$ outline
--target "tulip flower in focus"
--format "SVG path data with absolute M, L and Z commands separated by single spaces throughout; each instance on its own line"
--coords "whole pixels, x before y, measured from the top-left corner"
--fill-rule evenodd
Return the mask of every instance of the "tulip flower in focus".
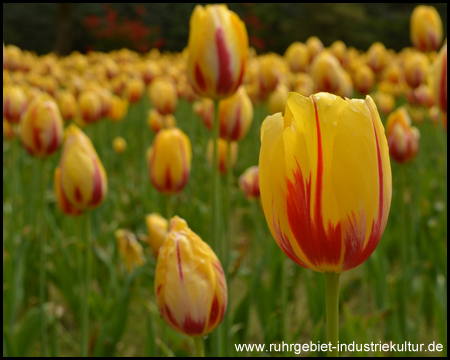
M 237 142 L 229 142 L 220 138 L 218 140 L 218 163 L 219 171 L 222 175 L 227 173 L 227 160 L 228 146 L 231 146 L 231 164 L 233 169 L 237 159 L 238 147 Z M 207 159 L 210 165 L 213 166 L 213 141 L 214 140 L 210 139 L 207 146 Z
M 196 101 L 193 105 L 194 111 L 202 120 L 204 125 L 210 130 L 212 130 L 213 126 L 214 108 L 214 101 L 208 98 L 203 98 L 200 100 Z
M 247 198 L 248 199 L 257 199 L 260 197 L 259 174 L 259 170 L 258 166 L 252 166 L 246 170 L 239 178 L 239 186 Z
M 314 94 L 308 98 L 294 93 L 289 93 L 285 115 L 277 114 L 267 117 L 262 126 L 259 171 L 261 198 L 266 219 L 272 234 L 278 244 L 288 257 L 301 266 L 315 271 L 338 273 L 352 269 L 364 262 L 375 249 L 384 231 L 390 207 L 392 187 L 389 152 L 383 126 L 374 103 L 369 96 L 364 100 L 349 100 L 325 93 Z
M 227 287 L 226 282 L 221 264 L 214 252 L 203 240 L 190 229 L 185 221 L 176 215 L 171 221 L 169 233 L 159 252 L 155 275 L 155 290 L 157 298 L 158 307 L 163 318 L 170 327 L 183 334 L 196 337 L 208 334 L 214 330 L 221 322 L 225 313 L 227 305 Z
M 128 109 L 129 104 L 127 100 L 123 99 L 118 96 L 115 95 L 111 97 L 111 106 L 109 110 L 108 116 L 111 121 L 115 122 L 119 122 L 126 116 Z
M 213 99 L 219 99 L 231 96 L 238 88 L 242 82 L 245 69 L 248 51 L 248 37 L 245 25 L 235 13 L 229 10 L 226 5 L 208 5 L 204 6 L 196 5 L 191 17 L 188 45 L 189 52 L 187 65 L 188 79 L 198 94 Z
M 355 70 L 354 81 L 355 88 L 356 88 L 359 93 L 363 95 L 367 95 L 369 93 L 373 86 L 375 82 L 375 76 L 372 70 L 369 66 L 365 65 L 362 65 Z
M 46 94 L 42 94 L 39 98 L 35 99 L 29 106 L 27 110 L 22 117 L 21 122 L 21 127 L 20 136 L 22 144 L 29 154 L 33 156 L 40 157 L 49 156 L 59 149 L 62 143 L 64 127 L 62 118 L 58 107 L 53 98 Z
M 177 123 L 175 117 L 171 114 L 165 115 L 161 115 L 158 111 L 154 109 L 150 109 L 148 112 L 147 121 L 147 123 L 150 129 L 157 133 L 162 129 L 166 129 L 176 127 Z
M 178 104 L 178 100 L 176 88 L 173 83 L 169 80 L 165 78 L 160 78 L 153 81 L 150 86 L 149 92 L 150 100 L 155 108 L 160 114 L 165 115 L 172 114 L 175 110 Z
M 124 91 L 124 96 L 129 102 L 131 104 L 138 102 L 141 98 L 145 90 L 145 85 L 144 81 L 139 78 L 131 78 L 126 84 Z
M 244 87 L 240 87 L 233 95 L 227 98 L 220 100 L 218 107 L 219 115 L 219 119 L 220 137 L 225 140 L 232 141 L 237 141 L 242 139 L 247 133 L 253 120 L 253 106 L 250 99 L 247 94 Z
M 65 140 L 57 171 L 59 172 L 58 179 L 58 184 L 54 187 L 60 192 L 62 201 L 60 203 L 68 204 L 73 208 L 84 211 L 98 207 L 102 203 L 106 197 L 107 191 L 107 176 L 104 168 L 89 138 L 75 125 L 71 124 L 65 131 Z
M 57 94 L 56 99 L 60 112 L 64 120 L 69 121 L 74 119 L 78 114 L 78 105 L 77 101 L 75 97 L 71 92 L 66 90 L 67 91 L 61 91 Z
M 414 46 L 421 51 L 425 52 L 429 51 L 438 50 L 442 42 L 443 33 L 442 22 L 438 12 L 433 6 L 419 5 L 414 10 L 411 16 L 410 29 L 411 41 Z
M 314 81 L 314 86 L 316 92 L 322 91 L 331 93 L 335 93 L 339 89 L 340 83 L 340 75 L 343 70 L 342 69 L 338 60 L 331 54 L 327 51 L 322 51 L 314 60 L 311 67 L 311 75 Z
M 127 270 L 130 274 L 133 268 L 133 265 L 137 267 L 141 266 L 145 263 L 145 259 L 143 255 L 143 251 L 142 246 L 138 241 L 135 235 L 130 231 L 126 229 L 117 229 L 114 234 L 116 239 L 119 251 L 123 257 L 125 261 Z
M 127 144 L 125 139 L 122 137 L 115 137 L 113 140 L 113 149 L 116 154 L 121 154 L 125 152 L 127 148 Z
M 315 36 L 312 36 L 307 39 L 306 44 L 307 47 L 309 52 L 309 57 L 311 63 L 317 55 L 322 52 L 324 48 L 323 44 L 320 40 L 320 39 Z
M 447 44 L 445 44 L 439 52 L 438 56 L 432 64 L 428 80 L 429 85 L 432 91 L 436 104 L 440 107 L 444 114 L 444 120 L 445 128 L 447 128 L 447 62 Z
M 150 178 L 153 185 L 159 192 L 166 194 L 175 194 L 181 191 L 185 186 L 189 177 L 191 167 L 192 153 L 190 140 L 184 132 L 177 128 L 163 129 L 158 132 L 153 142 L 152 149 L 149 155 L 149 164 Z
M 101 99 L 97 92 L 93 90 L 88 90 L 82 92 L 78 98 L 80 113 L 82 120 L 87 123 L 92 123 L 97 121 L 101 118 L 102 112 L 102 106 Z
M 21 87 L 12 85 L 3 88 L 3 116 L 8 122 L 13 123 L 18 123 L 27 106 L 27 99 L 25 94 Z
M 412 88 L 416 88 L 422 84 L 426 81 L 427 72 L 429 67 L 429 62 L 428 58 L 424 54 L 417 52 L 408 57 L 405 62 L 405 79 L 408 85 Z
M 295 42 L 290 45 L 286 51 L 285 55 L 286 61 L 287 61 L 292 72 L 305 72 L 309 65 L 309 54 L 308 47 L 304 44 L 300 42 Z
M 154 255 L 158 257 L 159 250 L 165 240 L 166 235 L 168 231 L 168 221 L 163 217 L 157 213 L 153 213 L 146 215 L 145 220 L 148 232 L 148 238 L 147 242 L 152 248 Z
M 283 84 L 279 84 L 275 90 L 269 95 L 268 102 L 268 106 L 269 112 L 270 114 L 274 114 L 279 112 L 284 113 L 285 108 L 288 94 L 288 88 L 284 85 Z
M 403 107 L 402 106 L 388 116 L 386 127 L 386 134 L 388 142 L 390 155 L 397 163 L 404 163 L 411 160 L 416 156 L 419 149 L 419 141 L 420 135 L 419 130 L 415 127 L 411 127 L 411 120 L 407 110 Z

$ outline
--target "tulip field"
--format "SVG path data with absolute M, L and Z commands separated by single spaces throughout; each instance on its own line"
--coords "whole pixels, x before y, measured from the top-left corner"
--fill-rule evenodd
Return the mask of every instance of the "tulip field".
M 165 356 L 447 356 L 447 42 L 439 13 L 431 6 L 416 6 L 410 18 L 410 46 L 396 52 L 377 41 L 367 49 L 355 49 L 339 39 L 327 45 L 314 35 L 291 44 L 284 54 L 258 53 L 250 46 L 245 22 L 225 5 L 196 6 L 191 16 L 188 42 L 182 52 L 161 51 L 156 48 L 139 52 L 124 48 L 109 52 L 94 51 L 39 55 L 5 42 L 3 46 L 3 357 L 48 356 L 156 357 Z

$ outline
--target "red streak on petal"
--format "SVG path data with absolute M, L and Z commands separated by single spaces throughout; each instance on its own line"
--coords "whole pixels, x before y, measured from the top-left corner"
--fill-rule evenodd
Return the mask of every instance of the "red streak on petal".
M 171 173 L 169 165 L 166 169 L 165 182 L 165 190 L 168 191 L 172 191 L 172 178 Z
M 56 120 L 52 121 L 52 129 L 51 142 L 48 146 L 46 150 L 46 155 L 50 155 L 56 151 L 59 147 L 61 143 L 62 138 L 61 137 L 58 133 L 56 125 Z M 55 117 L 55 113 L 51 115 Z
M 168 306 L 166 304 L 164 307 L 164 312 L 167 318 L 165 320 L 169 322 L 172 327 L 178 330 L 182 330 L 181 329 L 178 323 L 173 316 Z M 163 309 L 160 309 L 160 310 L 163 315 Z
M 219 314 L 219 305 L 217 297 L 217 295 L 215 295 L 211 306 L 210 312 L 209 323 L 208 325 L 210 326 L 215 324 L 218 318 Z
M 159 285 L 157 289 L 156 294 L 158 296 L 161 290 L 162 286 L 163 285 Z
M 180 276 L 180 280 L 183 281 L 183 273 L 182 269 L 181 256 L 179 247 L 179 243 L 177 240 L 177 261 L 179 276 Z
M 198 63 L 196 63 L 195 66 L 195 78 L 196 84 L 201 91 L 201 92 L 205 92 L 206 90 L 206 83 L 203 75 Z
M 79 203 L 81 203 L 83 199 L 82 196 L 82 194 L 79 188 L 77 186 L 75 189 L 75 200 Z
M 216 89 L 218 94 L 228 94 L 232 90 L 233 84 L 233 75 L 230 68 L 231 62 L 231 57 L 227 47 L 225 36 L 223 29 L 219 27 L 216 32 L 216 43 L 217 49 L 219 77 L 218 76 Z
M 93 163 L 94 167 L 93 180 L 93 187 L 91 201 L 89 202 L 89 206 L 98 206 L 100 203 L 102 199 L 103 193 L 103 184 L 101 176 L 99 167 L 97 162 L 94 158 Z
M 196 321 L 191 318 L 189 314 L 188 313 L 185 319 L 182 327 L 185 333 L 190 336 L 197 336 L 202 334 L 205 327 L 205 320 L 201 321 Z
M 242 105 L 240 101 L 237 107 L 235 117 L 234 128 L 233 128 L 229 137 L 231 142 L 232 141 L 236 141 L 240 138 L 241 134 L 242 116 Z

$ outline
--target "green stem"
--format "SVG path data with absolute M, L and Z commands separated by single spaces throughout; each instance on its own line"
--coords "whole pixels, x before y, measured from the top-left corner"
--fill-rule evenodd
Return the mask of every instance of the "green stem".
M 326 317 L 327 337 L 327 341 L 329 345 L 331 343 L 332 348 L 329 348 L 328 353 L 328 357 L 338 357 L 338 351 L 337 347 L 339 335 L 339 278 L 340 274 L 333 273 L 329 272 L 325 272 L 326 290 Z
M 288 317 L 287 310 L 288 301 L 287 280 L 287 274 L 285 260 L 285 256 L 283 253 L 279 253 L 282 255 L 281 264 L 281 305 L 282 327 L 283 339 L 288 342 L 288 332 L 287 321 Z M 289 352 L 283 352 L 283 356 L 289 356 Z
M 82 357 L 88 357 L 89 319 L 89 300 L 90 278 L 90 264 L 91 242 L 91 232 L 90 213 L 85 213 L 85 228 L 86 230 L 84 242 L 85 242 L 85 268 L 84 291 L 82 296 L 81 317 L 82 321 L 81 352 Z
M 170 222 L 170 219 L 174 216 L 174 212 L 173 210 L 174 206 L 175 195 L 166 195 L 165 199 L 166 201 L 166 217 L 169 222 Z
M 204 346 L 202 337 L 193 337 L 195 344 L 197 357 L 205 357 Z
M 46 204 L 45 200 L 46 180 L 45 175 L 44 160 L 40 159 L 36 159 L 40 162 L 41 190 L 41 202 L 39 211 L 38 226 L 40 229 L 38 235 L 40 239 L 40 254 L 39 275 L 39 279 L 40 317 L 41 346 L 41 356 L 44 357 L 47 355 L 47 345 L 48 341 L 47 336 L 47 320 L 45 311 L 46 291 L 46 256 L 45 252 L 46 242 L 46 236 L 44 226 L 44 213 Z

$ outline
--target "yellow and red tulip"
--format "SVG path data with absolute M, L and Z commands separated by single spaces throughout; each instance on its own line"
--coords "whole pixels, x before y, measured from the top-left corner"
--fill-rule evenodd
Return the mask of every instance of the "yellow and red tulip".
M 436 104 L 440 107 L 444 114 L 444 120 L 445 128 L 447 128 L 447 62 L 447 44 L 445 44 L 440 51 L 437 57 L 433 63 L 431 69 L 428 81 L 434 97 Z
M 375 82 L 375 77 L 374 73 L 370 67 L 366 65 L 362 65 L 355 69 L 354 80 L 354 85 L 358 92 L 363 95 L 367 95 L 372 88 Z
M 59 109 L 64 120 L 69 121 L 74 119 L 78 114 L 78 105 L 77 101 L 75 97 L 71 92 L 66 90 L 67 91 L 61 91 L 57 94 L 56 98 Z
M 150 109 L 148 112 L 147 121 L 147 123 L 150 129 L 157 133 L 162 129 L 166 129 L 176 127 L 177 123 L 175 117 L 171 114 L 165 115 L 161 115 L 158 111 L 154 109 Z
M 372 44 L 370 48 L 368 49 L 367 54 L 367 63 L 375 73 L 380 73 L 384 68 L 388 62 L 388 54 L 386 49 L 384 45 L 379 42 L 375 42 L 377 43 Z
M 383 115 L 387 115 L 391 113 L 394 110 L 395 106 L 395 100 L 394 96 L 388 93 L 378 91 L 374 96 L 374 100 L 379 110 Z
M 144 81 L 139 78 L 131 78 L 126 84 L 124 90 L 124 96 L 128 101 L 131 104 L 138 102 L 141 98 L 145 90 L 145 85 Z
M 168 229 L 169 224 L 167 220 L 158 213 L 153 213 L 146 215 L 145 220 L 148 232 L 148 238 L 147 242 L 152 248 L 154 255 L 158 257 L 159 250 L 165 240 Z
M 163 129 L 158 132 L 154 140 L 149 156 L 149 164 L 150 178 L 153 185 L 158 191 L 167 194 L 174 194 L 179 192 L 186 186 L 189 176 L 191 167 L 192 153 L 190 140 L 184 132 L 177 128 L 171 128 L 169 129 Z
M 126 116 L 128 109 L 129 104 L 127 100 L 120 98 L 119 96 L 113 95 L 111 98 L 111 106 L 109 110 L 108 117 L 111 121 L 115 122 L 119 122 Z
M 270 93 L 275 89 L 279 82 L 281 77 L 280 70 L 280 61 L 276 54 L 270 53 L 272 54 L 267 54 L 259 58 L 259 79 L 260 89 L 259 94 L 261 99 L 265 99 L 269 93 Z
M 217 150 L 219 172 L 223 175 L 227 173 L 227 162 L 228 146 L 231 146 L 230 150 L 231 152 L 231 165 L 233 169 L 237 159 L 238 147 L 237 142 L 229 142 L 218 137 L 218 152 Z M 207 159 L 210 165 L 213 166 L 213 141 L 214 140 L 210 139 L 207 146 Z
M 61 178 L 61 169 L 57 166 L 54 173 L 54 190 L 58 206 L 63 213 L 70 216 L 75 216 L 80 215 L 84 212 L 76 208 L 71 204 L 65 195 L 62 189 Z
M 220 137 L 225 140 L 232 141 L 240 141 L 247 133 L 253 120 L 253 106 L 250 99 L 247 94 L 244 87 L 240 87 L 233 95 L 220 101 L 218 106 L 219 116 Z
M 219 325 L 223 318 L 227 307 L 227 287 L 226 282 L 221 264 L 214 252 L 201 238 L 190 229 L 185 221 L 176 215 L 171 221 L 170 228 L 165 241 L 159 251 L 155 275 L 155 289 L 158 307 L 163 318 L 169 326 L 180 333 L 195 337 L 202 336 L 210 333 Z
M 64 199 L 72 207 L 78 210 L 89 210 L 97 207 L 105 200 L 108 188 L 106 172 L 89 138 L 75 125 L 71 124 L 66 130 L 65 135 L 65 140 L 59 164 L 60 173 L 59 177 L 59 184 L 55 185 L 55 188 L 59 188 Z
M 280 247 L 293 261 L 302 266 L 320 272 L 341 272 L 352 269 L 365 261 L 375 249 L 385 228 L 390 207 L 392 187 L 389 152 L 383 126 L 374 103 L 369 96 L 364 100 L 348 100 L 326 93 L 315 94 L 307 98 L 292 92 L 288 97 L 285 115 L 277 114 L 267 117 L 262 126 L 259 171 L 261 198 L 266 219 L 273 236 Z
M 259 174 L 259 170 L 258 166 L 253 166 L 247 169 L 246 169 L 244 173 L 239 177 L 239 186 L 247 198 L 248 199 L 256 199 L 260 197 Z
M 27 98 L 24 92 L 20 86 L 11 85 L 3 88 L 3 118 L 4 118 L 11 123 L 18 123 L 27 106 Z
M 342 67 L 347 67 L 349 60 L 347 50 L 347 48 L 344 42 L 340 40 L 336 40 L 330 47 L 330 52 L 338 59 Z
M 421 51 L 427 51 L 438 50 L 442 42 L 443 33 L 442 22 L 438 12 L 433 6 L 419 5 L 414 10 L 411 16 L 410 29 L 411 41 L 414 46 Z
M 245 25 L 235 13 L 229 10 L 226 5 L 208 5 L 204 6 L 196 5 L 190 20 L 190 28 L 188 44 L 189 53 L 187 67 L 188 78 L 195 90 L 202 96 L 214 99 L 219 99 L 231 96 L 238 88 L 242 82 L 245 69 L 248 51 L 248 37 Z
M 214 108 L 214 101 L 208 98 L 203 98 L 200 100 L 196 101 L 193 105 L 194 112 L 201 118 L 204 125 L 210 130 L 212 130 L 213 126 Z
M 386 126 L 386 134 L 388 142 L 390 155 L 397 163 L 404 163 L 411 160 L 416 156 L 419 149 L 419 142 L 420 134 L 418 129 L 411 126 L 411 120 L 407 111 L 404 107 L 400 107 L 389 115 Z
M 177 106 L 178 102 L 177 90 L 175 86 L 172 81 L 165 78 L 160 78 L 153 81 L 150 86 L 149 92 L 150 100 L 155 108 L 160 114 L 165 115 L 172 114 L 175 110 Z
M 305 72 L 310 64 L 309 58 L 309 54 L 308 47 L 304 44 L 300 42 L 294 42 L 289 46 L 284 55 L 289 66 L 291 71 L 295 73 L 296 72 Z
M 412 88 L 416 88 L 422 84 L 426 81 L 427 73 L 429 66 L 429 61 L 426 55 L 420 52 L 416 52 L 407 58 L 405 62 L 405 79 L 408 85 Z
M 94 90 L 88 90 L 82 92 L 78 98 L 80 113 L 82 120 L 86 123 L 92 123 L 97 121 L 101 118 L 102 114 L 102 105 L 100 95 Z
M 4 118 L 3 119 L 3 136 L 7 138 L 9 140 L 13 139 L 15 135 L 14 130 L 11 124 Z
M 132 272 L 133 266 L 140 267 L 145 263 L 145 259 L 143 255 L 143 251 L 142 246 L 138 241 L 135 235 L 130 231 L 126 229 L 117 229 L 114 234 L 116 239 L 119 251 L 124 259 L 126 266 L 128 272 Z
M 316 92 L 322 91 L 331 93 L 335 93 L 338 91 L 340 84 L 340 76 L 342 71 L 343 71 L 338 60 L 332 54 L 327 51 L 323 51 L 315 58 L 312 64 L 311 69 L 311 75 L 313 79 L 314 83 L 314 88 Z
M 324 48 L 323 44 L 318 37 L 314 36 L 310 36 L 305 43 L 308 48 L 310 62 L 312 62 L 317 55 L 322 52 Z

